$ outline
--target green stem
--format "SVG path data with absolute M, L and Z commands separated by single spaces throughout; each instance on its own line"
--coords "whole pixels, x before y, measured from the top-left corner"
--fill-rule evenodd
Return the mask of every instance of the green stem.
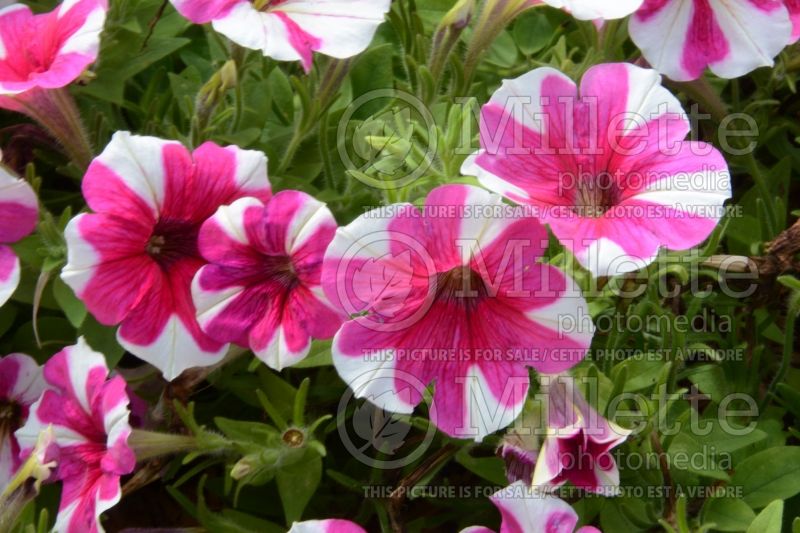
M 37 89 L 23 95 L 13 97 L 13 101 L 18 105 L 17 110 L 30 117 L 41 125 L 62 147 L 65 153 L 82 172 L 88 167 L 93 158 L 93 150 L 74 98 L 65 87 L 60 89 L 44 90 Z

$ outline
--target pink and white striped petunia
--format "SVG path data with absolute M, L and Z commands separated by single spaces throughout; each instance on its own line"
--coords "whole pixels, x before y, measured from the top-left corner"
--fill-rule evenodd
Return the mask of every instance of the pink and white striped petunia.
M 649 63 L 658 71 L 677 81 L 693 80 L 702 76 L 707 67 L 716 75 L 723 78 L 735 78 L 746 74 L 759 67 L 773 65 L 773 59 L 786 45 L 800 38 L 800 4 L 795 0 L 647 0 L 630 20 L 629 29 L 631 37 Z
M 605 419 L 592 408 L 575 386 L 573 378 L 567 375 L 555 376 L 541 376 L 542 388 L 547 396 L 546 406 L 548 430 L 536 463 L 533 479 L 534 486 L 560 486 L 568 481 L 578 488 L 592 492 L 610 494 L 619 487 L 619 471 L 610 450 L 624 442 L 631 432 Z
M 283 61 L 300 61 L 307 73 L 311 68 L 313 51 L 337 58 L 347 58 L 358 54 L 366 49 L 390 8 L 391 0 L 255 0 L 170 0 L 179 12 L 194 23 L 201 24 L 211 22 L 214 29 L 241 46 L 260 51 L 265 55 Z
M 583 359 L 593 334 L 587 321 L 567 332 L 560 321 L 586 311 L 586 304 L 567 277 L 557 269 L 537 261 L 547 246 L 547 233 L 536 220 L 503 203 L 501 198 L 476 187 L 453 185 L 435 188 L 421 210 L 410 204 L 397 204 L 364 214 L 349 225 L 339 229 L 326 254 L 322 278 L 328 299 L 354 318 L 343 324 L 332 345 L 335 368 L 357 395 L 391 412 L 410 413 L 421 400 L 426 385 L 436 383 L 430 416 L 435 425 L 451 436 L 479 439 L 511 423 L 521 411 L 529 386 L 528 365 L 545 372 L 561 372 Z
M 201 225 L 221 207 L 247 195 L 267 201 L 272 196 L 263 153 L 231 147 L 223 148 L 209 142 L 190 152 L 178 142 L 118 132 L 103 152 L 91 164 L 82 182 L 83 193 L 93 214 L 80 214 L 70 222 L 65 232 L 68 249 L 68 262 L 61 275 L 99 322 L 107 325 L 121 324 L 117 334 L 120 343 L 130 352 L 157 367 L 171 381 L 187 368 L 214 364 L 224 356 L 225 345 L 209 337 L 200 329 L 191 295 L 191 281 L 204 262 L 199 253 L 197 240 Z
M 324 520 L 312 520 L 301 522 L 294 522 L 288 533 L 367 533 L 362 527 L 355 523 L 347 520 L 337 519 L 328 519 Z
M 11 175 L 5 168 L 0 167 L 0 307 L 12 296 L 20 280 L 20 266 L 19 259 L 11 248 L 6 245 L 16 242 L 31 233 L 35 229 L 38 219 L 38 200 L 33 190 L 28 183 Z
M 35 89 L 52 89 L 64 87 L 74 81 L 97 57 L 101 33 L 105 22 L 107 7 L 107 0 L 66 0 L 51 12 L 40 14 L 33 14 L 30 8 L 22 4 L 13 4 L 0 11 L 0 95 L 15 95 Z
M 6 487 L 20 466 L 21 462 L 19 457 L 20 449 L 14 432 L 22 426 L 28 416 L 30 407 L 40 396 L 45 388 L 41 370 L 37 363 L 29 356 L 22 354 L 11 354 L 0 359 L 0 487 Z
M 280 192 L 265 204 L 254 198 L 244 198 L 219 209 L 215 215 L 203 224 L 199 237 L 199 251 L 210 264 L 202 267 L 195 277 L 192 292 L 200 326 L 210 336 L 219 342 L 233 342 L 248 347 L 267 365 L 278 370 L 297 363 L 309 353 L 311 338 L 324 339 L 333 338 L 343 319 L 325 300 L 321 287 L 321 276 L 323 256 L 337 229 L 334 217 L 324 204 L 301 192 L 288 190 Z
M 66 533 L 92 533 L 102 531 L 100 515 L 118 502 L 121 496 L 120 477 L 134 471 L 135 457 L 127 442 L 131 429 L 128 422 L 129 412 L 125 381 L 118 376 L 108 379 L 108 369 L 103 355 L 92 350 L 81 337 L 76 345 L 68 347 L 52 357 L 43 367 L 44 378 L 48 387 L 31 408 L 31 413 L 25 425 L 16 432 L 24 458 L 34 448 L 40 433 L 52 427 L 57 466 L 53 478 L 62 482 L 62 495 L 54 530 Z
M 566 502 L 556 497 L 531 487 L 521 481 L 517 481 L 509 486 L 493 494 L 490 499 L 500 512 L 502 517 L 500 533 L 601 533 L 598 529 L 592 526 L 584 526 L 576 530 L 579 518 L 575 510 Z M 494 533 L 491 529 L 479 526 L 472 526 L 461 531 L 460 533 Z
M 580 20 L 606 20 L 619 19 L 627 16 L 635 12 L 642 4 L 644 0 L 542 0 L 545 4 L 568 11 L 571 15 Z
M 723 203 L 731 196 L 729 170 L 722 154 L 708 144 L 685 140 L 691 126 L 678 100 L 661 85 L 661 77 L 654 71 L 627 64 L 601 64 L 586 71 L 579 90 L 569 78 L 552 68 L 537 69 L 503 84 L 481 111 L 481 149 L 466 160 L 461 172 L 477 177 L 484 186 L 517 203 L 524 204 L 571 250 L 580 263 L 597 276 L 610 276 L 638 270 L 654 260 L 661 247 L 684 251 L 706 240 L 724 213 Z

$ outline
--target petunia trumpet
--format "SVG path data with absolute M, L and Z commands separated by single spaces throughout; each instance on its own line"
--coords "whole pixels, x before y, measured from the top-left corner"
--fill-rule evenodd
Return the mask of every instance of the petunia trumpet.
M 25 4 L 13 4 L 0 10 L 0 107 L 26 114 L 42 125 L 63 147 L 76 164 L 84 169 L 93 155 L 77 107 L 66 87 L 77 79 L 97 58 L 101 34 L 108 9 L 106 0 L 67 0 L 50 12 L 35 15 Z
M 249 348 L 266 364 L 278 370 L 297 363 L 309 353 L 311 338 L 326 339 L 333 337 L 342 322 L 341 312 L 334 310 L 321 292 L 322 258 L 337 229 L 334 217 L 325 205 L 303 192 L 288 190 L 278 193 L 265 204 L 255 198 L 244 198 L 219 209 L 216 214 L 203 224 L 199 236 L 199 252 L 209 264 L 201 268 L 195 277 L 192 291 L 200 325 L 207 335 L 221 342 L 233 342 Z
M 325 256 L 322 279 L 328 299 L 351 316 L 335 336 L 332 347 L 334 366 L 356 395 L 392 412 L 411 414 L 429 384 L 435 384 L 430 416 L 435 425 L 451 436 L 479 439 L 511 423 L 518 416 L 526 399 L 529 383 L 528 366 L 544 372 L 561 372 L 574 366 L 585 356 L 594 328 L 583 320 L 580 328 L 562 328 L 562 320 L 586 311 L 586 304 L 571 280 L 555 268 L 539 261 L 547 244 L 547 233 L 537 221 L 502 203 L 501 198 L 474 186 L 451 185 L 434 188 L 421 209 L 409 204 L 398 204 L 368 212 L 347 226 L 339 229 Z
M 136 460 L 127 440 L 130 434 L 128 400 L 125 381 L 119 376 L 109 378 L 104 356 L 90 348 L 82 337 L 76 345 L 67 347 L 52 357 L 42 368 L 47 388 L 32 406 L 26 424 L 16 432 L 23 458 L 33 450 L 41 433 L 52 427 L 53 436 L 51 446 L 57 466 L 52 478 L 62 483 L 61 500 L 54 530 L 65 533 L 94 533 L 103 531 L 99 516 L 118 502 L 121 497 L 120 477 L 133 471 Z
M 266 158 L 262 153 L 231 147 L 224 148 L 208 141 L 191 153 L 178 142 L 118 132 L 103 152 L 93 161 L 82 182 L 83 195 L 93 213 L 78 215 L 69 223 L 65 232 L 69 259 L 61 275 L 98 321 L 106 325 L 121 324 L 116 337 L 128 351 L 157 367 L 169 381 L 188 368 L 214 365 L 225 355 L 225 344 L 212 339 L 200 329 L 191 295 L 191 283 L 195 274 L 205 263 L 200 254 L 197 241 L 202 224 L 221 207 L 247 195 L 267 201 L 272 195 L 267 175 Z
M 573 378 L 567 375 L 541 377 L 542 387 L 546 395 L 547 425 L 547 434 L 541 447 L 534 471 L 533 482 L 535 486 L 560 486 L 568 481 L 577 487 L 591 492 L 612 494 L 619 487 L 619 471 L 610 450 L 624 442 L 631 432 L 605 419 L 591 407 L 575 385 Z
M 730 176 L 725 159 L 719 151 L 705 143 L 686 140 L 691 124 L 677 99 L 661 85 L 661 77 L 654 71 L 622 63 L 598 65 L 587 70 L 579 89 L 568 77 L 551 68 L 539 68 L 515 79 L 506 81 L 481 110 L 481 149 L 466 160 L 461 171 L 466 175 L 477 176 L 485 187 L 529 208 L 531 214 L 547 225 L 579 262 L 596 276 L 612 276 L 637 270 L 654 261 L 660 249 L 687 250 L 706 240 L 724 214 L 724 202 L 731 197 Z

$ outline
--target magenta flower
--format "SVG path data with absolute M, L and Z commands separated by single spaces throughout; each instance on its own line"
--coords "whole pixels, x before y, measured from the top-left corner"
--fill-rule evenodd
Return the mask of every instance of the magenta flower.
M 759 67 L 773 65 L 773 59 L 786 45 L 796 41 L 800 35 L 800 3 L 796 0 L 730 0 L 723 2 L 710 2 L 706 0 L 646 0 L 644 4 L 630 20 L 629 28 L 631 37 L 651 65 L 670 78 L 681 82 L 700 78 L 708 66 L 714 74 L 723 78 L 734 78 L 742 76 Z
M 561 8 L 567 11 L 576 18 L 582 20 L 596 20 L 600 19 L 605 20 L 617 19 L 625 17 L 636 11 L 642 4 L 643 0 L 543 0 L 544 3 L 557 8 Z
M 91 158 L 91 149 L 74 102 L 64 88 L 78 78 L 97 58 L 101 34 L 108 8 L 106 0 L 66 0 L 51 12 L 36 15 L 24 4 L 14 4 L 0 10 L 0 107 L 26 114 L 46 128 L 53 137 L 62 144 L 69 156 L 80 166 L 85 166 Z
M 296 191 L 281 191 L 265 204 L 254 198 L 245 198 L 220 208 L 215 215 L 203 224 L 199 238 L 199 251 L 209 264 L 200 269 L 194 280 L 192 291 L 201 327 L 210 336 L 219 342 L 234 342 L 250 348 L 267 365 L 278 370 L 297 363 L 309 353 L 311 338 L 324 339 L 333 337 L 343 320 L 326 301 L 321 288 L 322 261 L 326 248 L 333 238 L 337 226 L 333 216 L 325 205 L 304 193 Z
M 544 372 L 560 372 L 573 366 L 584 357 L 593 333 L 580 328 L 565 332 L 560 320 L 587 311 L 584 299 L 574 290 L 572 281 L 557 269 L 538 261 L 547 245 L 546 232 L 535 220 L 502 203 L 501 198 L 476 187 L 454 185 L 440 187 L 431 192 L 422 210 L 410 204 L 397 204 L 362 215 L 348 226 L 339 229 L 326 254 L 322 277 L 328 299 L 353 317 L 335 336 L 332 349 L 335 368 L 356 394 L 391 412 L 411 413 L 428 384 L 435 383 L 434 400 L 430 415 L 434 424 L 449 435 L 479 439 L 511 423 L 519 414 L 528 392 L 528 366 Z M 582 328 L 593 328 L 582 321 Z
M 313 520 L 301 522 L 295 522 L 292 526 L 288 533 L 366 533 L 366 531 L 359 525 L 347 520 L 337 519 L 327 519 L 325 520 Z
M 391 0 L 258 0 L 254 2 L 250 0 L 170 0 L 179 12 L 194 23 L 201 24 L 211 22 L 214 29 L 243 47 L 262 51 L 263 55 L 284 61 L 300 61 L 307 73 L 311 68 L 313 51 L 337 58 L 347 58 L 358 54 L 366 49 L 390 8 Z
M 65 233 L 68 249 L 68 262 L 61 275 L 99 322 L 107 325 L 121 324 L 117 335 L 120 342 L 128 351 L 159 368 L 167 380 L 172 380 L 187 368 L 214 364 L 224 356 L 225 346 L 200 330 L 191 296 L 191 280 L 204 262 L 198 250 L 197 239 L 201 225 L 221 207 L 247 195 L 266 200 L 272 196 L 266 169 L 266 158 L 262 153 L 206 143 L 191 153 L 179 143 L 118 132 L 102 154 L 93 161 L 83 180 L 83 193 L 94 214 L 80 214 L 70 222 Z
M 587 402 L 575 386 L 573 379 L 567 375 L 542 377 L 542 386 L 547 395 L 546 405 L 548 432 L 541 448 L 534 472 L 533 484 L 537 486 L 559 486 L 569 481 L 578 488 L 597 493 L 609 493 L 619 487 L 619 471 L 610 450 L 625 441 L 631 432 L 600 416 Z
M 43 367 L 44 377 L 48 387 L 31 408 L 31 414 L 24 426 L 15 433 L 24 456 L 34 448 L 40 433 L 52 426 L 53 434 L 54 459 L 58 462 L 53 478 L 62 482 L 62 495 L 54 530 L 66 533 L 91 533 L 101 531 L 100 515 L 118 502 L 121 496 L 120 477 L 134 471 L 135 457 L 127 442 L 131 429 L 128 422 L 129 414 L 125 380 L 118 376 L 109 379 L 104 356 L 92 350 L 81 337 L 76 345 L 68 347 L 52 357 Z
M 37 400 L 44 390 L 44 383 L 41 370 L 36 362 L 29 356 L 22 354 L 11 354 L 0 359 L 0 487 L 6 487 L 18 469 L 21 463 L 19 455 L 20 449 L 14 432 L 21 427 L 28 417 L 30 406 Z
M 550 228 L 582 265 L 598 276 L 611 276 L 640 269 L 654 260 L 662 246 L 677 251 L 691 248 L 708 237 L 723 214 L 723 203 L 731 196 L 729 171 L 723 156 L 708 144 L 684 140 L 691 128 L 679 101 L 662 86 L 658 73 L 628 64 L 603 64 L 587 70 L 579 90 L 571 80 L 553 68 L 540 68 L 505 83 L 481 110 L 481 150 L 466 160 L 461 172 L 478 177 L 483 185 L 517 203 L 529 206 L 532 213 Z
M 2 43 L 0 50 L 0 95 L 14 95 L 35 89 L 54 89 L 68 86 L 96 59 L 99 47 L 99 36 L 104 24 L 107 7 L 106 0 L 70 0 L 62 3 L 52 12 L 36 15 L 24 4 L 14 4 L 0 11 L 0 39 Z
M 16 289 L 20 279 L 20 266 L 19 259 L 11 248 L 6 245 L 16 242 L 34 231 L 38 220 L 38 201 L 35 193 L 28 183 L 13 176 L 0 166 L 0 306 L 7 302 Z
M 592 526 L 586 526 L 576 529 L 579 518 L 574 509 L 566 502 L 556 497 L 530 487 L 520 480 L 492 495 L 491 500 L 501 513 L 502 519 L 500 533 L 601 533 L 598 529 Z M 460 533 L 494 533 L 491 529 L 479 526 L 472 526 L 461 531 Z

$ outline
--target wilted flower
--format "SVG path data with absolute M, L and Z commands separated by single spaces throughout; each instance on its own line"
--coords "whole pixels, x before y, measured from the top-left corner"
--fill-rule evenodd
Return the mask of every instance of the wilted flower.
M 204 263 L 197 246 L 197 238 L 202 224 L 221 207 L 247 195 L 267 200 L 271 195 L 266 166 L 266 158 L 262 153 L 231 147 L 224 148 L 209 142 L 190 152 L 178 142 L 118 132 L 101 155 L 93 161 L 82 182 L 83 195 L 94 214 L 80 214 L 70 222 L 65 233 L 68 249 L 68 262 L 61 275 L 100 323 L 108 325 L 121 324 L 117 338 L 128 351 L 159 368 L 169 381 L 188 368 L 213 365 L 224 356 L 226 346 L 203 333 L 198 325 L 191 295 L 192 278 Z
M 335 368 L 358 397 L 365 397 L 386 411 L 409 414 L 421 400 L 425 386 L 435 382 L 434 403 L 430 413 L 434 424 L 449 435 L 479 439 L 511 423 L 521 411 L 529 386 L 528 366 L 544 372 L 561 372 L 577 364 L 586 354 L 594 328 L 583 320 L 580 327 L 566 332 L 559 321 L 586 311 L 586 304 L 569 279 L 556 268 L 538 261 L 549 242 L 544 228 L 534 220 L 503 204 L 500 197 L 473 186 L 451 185 L 433 189 L 421 210 L 410 204 L 397 204 L 365 214 L 338 231 L 326 254 L 322 278 L 328 299 L 353 317 L 335 336 L 332 349 Z
M 567 503 L 559 498 L 530 487 L 522 481 L 518 481 L 492 495 L 491 500 L 501 513 L 502 519 L 500 533 L 600 533 L 597 528 L 590 526 L 584 526 L 576 530 L 579 518 L 574 509 Z M 472 526 L 461 531 L 460 533 L 494 533 L 491 529 L 479 526 Z
M 285 61 L 300 61 L 307 72 L 311 68 L 313 51 L 337 58 L 346 58 L 359 54 L 368 46 L 390 7 L 391 0 L 237 0 L 169 0 L 179 12 L 194 23 L 201 24 L 212 22 L 213 28 L 241 46 L 261 51 L 266 56 Z
M 625 441 L 631 432 L 604 418 L 592 408 L 575 386 L 573 378 L 567 375 L 541 377 L 542 387 L 547 396 L 546 408 L 548 433 L 541 448 L 533 476 L 533 484 L 539 486 L 558 486 L 568 481 L 579 488 L 594 492 L 607 492 L 619 486 L 619 471 L 610 450 Z
M 339 328 L 342 318 L 326 301 L 321 288 L 322 261 L 326 248 L 333 238 L 337 225 L 326 205 L 304 193 L 296 191 L 281 191 L 265 204 L 254 198 L 245 198 L 220 208 L 215 215 L 203 224 L 199 236 L 199 252 L 210 263 L 199 270 L 193 282 L 193 295 L 200 325 L 209 336 L 220 342 L 233 342 L 249 348 L 263 361 L 271 367 L 279 370 L 303 360 L 310 348 L 311 338 L 324 339 L 331 338 Z
M 14 177 L 4 168 L 0 166 L 0 307 L 12 296 L 20 280 L 20 266 L 19 259 L 11 248 L 6 245 L 16 242 L 29 234 L 35 229 L 38 219 L 38 201 L 36 195 L 30 185 L 25 181 Z
M 108 369 L 103 355 L 93 351 L 81 337 L 77 344 L 66 348 L 52 357 L 43 367 L 44 378 L 48 387 L 31 408 L 31 413 L 25 425 L 16 432 L 23 457 L 30 453 L 36 444 L 41 433 L 52 426 L 53 436 L 52 446 L 57 447 L 55 479 L 62 482 L 62 495 L 54 530 L 67 533 L 91 533 L 101 531 L 100 515 L 118 502 L 121 496 L 120 477 L 134 471 L 135 457 L 127 441 L 131 431 L 128 421 L 129 414 L 125 380 L 118 376 L 108 379 Z
M 662 247 L 675 250 L 690 249 L 708 237 L 723 214 L 723 204 L 731 195 L 729 170 L 722 154 L 708 144 L 685 140 L 691 126 L 678 100 L 662 86 L 657 72 L 622 63 L 597 65 L 585 73 L 579 90 L 570 78 L 551 68 L 539 68 L 504 84 L 481 110 L 481 150 L 468 158 L 462 169 L 463 174 L 477 176 L 483 185 L 517 203 L 525 204 L 595 276 L 610 276 L 638 270 L 653 261 Z
M 701 77 L 707 67 L 715 74 L 723 78 L 734 78 L 742 76 L 759 67 L 773 65 L 773 59 L 786 45 L 796 41 L 800 35 L 800 4 L 795 0 L 729 0 L 722 2 L 687 0 L 647 0 L 630 20 L 629 27 L 631 37 L 651 65 L 660 72 L 677 81 L 693 80 Z

